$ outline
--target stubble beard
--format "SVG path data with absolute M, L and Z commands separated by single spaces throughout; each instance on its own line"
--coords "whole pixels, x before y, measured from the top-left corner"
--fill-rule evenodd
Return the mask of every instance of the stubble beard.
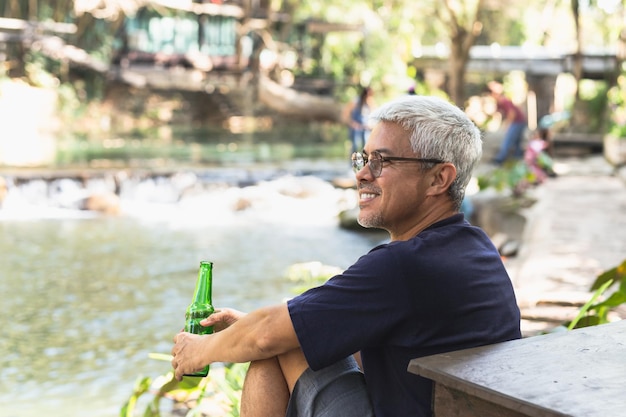
M 374 228 L 383 229 L 382 224 L 383 226 L 383 216 L 379 213 L 374 213 L 368 216 L 363 215 L 361 211 L 357 219 L 359 224 L 363 227 L 368 228 Z

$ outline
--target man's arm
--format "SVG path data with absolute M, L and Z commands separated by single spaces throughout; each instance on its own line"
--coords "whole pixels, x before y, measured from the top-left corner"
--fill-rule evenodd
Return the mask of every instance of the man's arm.
M 174 339 L 175 344 L 172 350 L 173 357 L 172 362 L 176 378 L 180 380 L 184 374 L 191 373 L 213 362 L 232 362 L 239 363 L 270 358 L 299 347 L 299 343 L 286 304 L 262 308 L 244 316 L 229 327 L 212 335 L 199 336 L 184 332 L 177 334 Z

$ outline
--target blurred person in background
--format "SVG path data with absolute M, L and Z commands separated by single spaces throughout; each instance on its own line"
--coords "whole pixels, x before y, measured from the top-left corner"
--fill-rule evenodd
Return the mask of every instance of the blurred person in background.
M 525 112 L 504 95 L 503 85 L 495 81 L 491 81 L 487 85 L 488 90 L 492 98 L 496 101 L 497 111 L 501 113 L 503 123 L 506 127 L 505 135 L 500 147 L 499 151 L 492 161 L 494 163 L 498 165 L 502 164 L 511 156 L 516 159 L 522 159 L 524 154 L 523 143 L 523 137 L 527 127 L 527 118 Z
M 371 131 L 371 127 L 368 122 L 369 116 L 375 108 L 374 94 L 370 87 L 361 87 L 360 92 L 358 97 L 347 104 L 344 108 L 342 116 L 342 120 L 347 124 L 349 136 L 351 143 L 351 153 L 360 152 L 363 148 L 368 138 Z

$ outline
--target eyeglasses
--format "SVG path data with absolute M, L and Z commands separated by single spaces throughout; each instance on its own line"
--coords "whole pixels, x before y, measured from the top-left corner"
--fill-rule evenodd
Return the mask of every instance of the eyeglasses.
M 381 175 L 384 162 L 398 161 L 440 164 L 446 162 L 440 159 L 422 158 L 389 157 L 383 157 L 378 151 L 374 151 L 368 156 L 358 152 L 353 153 L 351 159 L 353 171 L 357 174 L 367 164 L 373 177 L 377 178 Z

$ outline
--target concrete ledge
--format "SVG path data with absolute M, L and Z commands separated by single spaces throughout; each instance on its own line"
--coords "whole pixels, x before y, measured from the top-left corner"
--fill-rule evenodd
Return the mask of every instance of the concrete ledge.
M 493 345 L 413 359 L 409 364 L 408 371 L 433 380 L 435 384 L 434 414 L 443 416 L 474 417 L 526 416 L 531 417 L 598 417 L 623 415 L 626 405 L 621 382 L 626 376 L 626 368 L 615 358 L 622 358 L 626 352 L 626 320 L 615 323 L 511 341 Z

